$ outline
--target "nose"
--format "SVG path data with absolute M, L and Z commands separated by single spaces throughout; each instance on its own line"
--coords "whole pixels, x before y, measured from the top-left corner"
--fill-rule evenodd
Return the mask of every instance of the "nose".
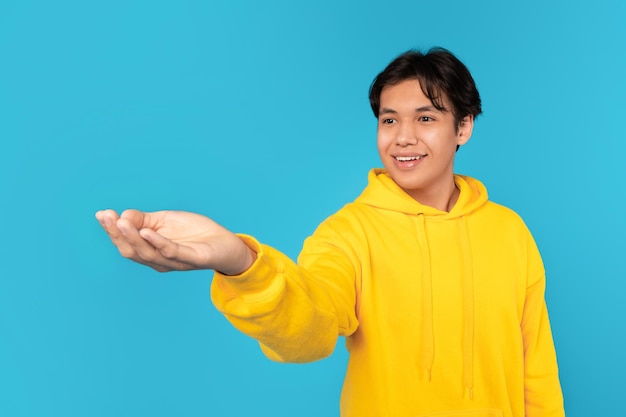
M 406 146 L 413 145 L 417 144 L 418 140 L 417 130 L 415 125 L 411 123 L 401 123 L 398 130 L 398 134 L 396 137 L 396 141 L 399 146 Z

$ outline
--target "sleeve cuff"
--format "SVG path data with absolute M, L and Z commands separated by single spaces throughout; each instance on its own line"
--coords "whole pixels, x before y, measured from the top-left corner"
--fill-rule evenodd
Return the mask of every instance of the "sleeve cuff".
M 225 275 L 215 270 L 214 279 L 217 279 L 220 287 L 227 292 L 242 293 L 261 292 L 271 285 L 272 279 L 282 272 L 282 262 L 279 260 L 266 255 L 267 252 L 272 251 L 272 248 L 261 244 L 254 237 L 243 234 L 237 234 L 248 247 L 257 253 L 257 257 L 253 264 L 245 271 L 238 275 Z

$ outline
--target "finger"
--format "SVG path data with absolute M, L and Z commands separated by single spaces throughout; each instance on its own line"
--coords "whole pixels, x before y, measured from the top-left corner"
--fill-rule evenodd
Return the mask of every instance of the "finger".
M 129 246 L 132 248 L 132 256 L 128 257 L 135 261 L 149 266 L 159 271 L 163 271 L 175 269 L 190 269 L 184 267 L 181 263 L 166 257 L 148 240 L 143 237 L 139 230 L 135 228 L 133 224 L 127 219 L 120 218 L 117 223 L 120 230 Z M 157 234 L 150 229 L 142 229 L 148 233 Z M 176 244 L 171 241 L 169 247 Z M 161 237 L 163 239 L 168 241 L 168 239 Z
M 140 230 L 145 228 L 154 230 L 158 230 L 162 225 L 164 218 L 167 215 L 168 211 L 144 212 L 134 209 L 127 209 L 121 214 L 120 218 L 124 218 L 129 220 L 134 224 L 136 228 Z
M 105 209 L 107 210 L 100 210 L 96 212 L 95 216 L 96 218 L 105 230 L 106 230 L 107 226 L 112 224 L 116 222 L 118 217 L 116 212 L 115 211 L 110 209 Z
M 195 269 L 213 269 L 212 262 L 211 247 L 204 244 L 202 250 L 185 244 L 180 244 L 163 236 L 151 229 L 142 229 L 139 234 L 154 246 L 158 250 L 161 255 L 169 261 L 162 263 L 169 268 L 181 271 Z
M 180 249 L 180 245 L 152 230 L 153 229 L 144 228 L 139 231 L 140 236 L 152 245 L 155 249 L 159 251 L 164 258 L 180 261 L 179 256 Z
M 154 246 L 167 261 L 162 263 L 168 268 L 181 271 L 195 269 L 213 269 L 211 264 L 213 256 L 212 257 L 209 245 L 204 245 L 203 251 L 186 244 L 180 244 L 163 236 L 152 229 L 141 229 L 140 235 Z
M 121 212 L 120 218 L 127 220 L 134 226 L 134 228 L 138 230 L 147 227 L 144 223 L 145 213 L 141 211 L 134 209 L 128 209 Z
M 155 252 L 155 248 L 148 242 L 139 235 L 139 230 L 132 221 L 127 218 L 120 218 L 116 221 L 116 227 L 119 231 L 125 243 L 132 249 L 129 253 L 130 257 L 134 260 L 142 259 L 145 260 L 150 260 Z
M 121 255 L 126 258 L 133 259 L 136 257 L 136 253 L 133 247 L 129 242 L 118 226 L 119 217 L 115 211 L 109 209 L 96 212 L 96 217 L 114 245 L 115 245 Z
M 146 259 L 142 259 L 138 254 L 136 248 L 142 247 L 141 241 L 132 240 L 134 235 L 133 230 L 138 233 L 137 229 L 133 223 L 140 217 L 136 214 L 142 214 L 136 210 L 126 212 L 126 217 L 130 216 L 132 220 L 125 219 L 120 222 L 120 226 L 117 225 L 120 218 L 115 211 L 109 209 L 96 211 L 96 218 L 107 233 L 115 246 L 123 257 L 148 266 L 160 272 L 167 272 L 173 269 L 181 269 L 175 268 L 170 265 L 166 266 L 151 262 Z M 144 253 L 148 250 L 144 248 Z
M 117 247 L 117 241 L 124 240 L 122 235 L 119 230 L 117 226 L 117 222 L 119 218 L 116 212 L 110 209 L 108 210 L 104 210 L 97 213 L 97 217 L 105 231 L 106 231 L 113 242 Z
M 168 271 L 174 270 L 183 271 L 193 269 L 197 269 L 198 263 L 196 252 L 192 249 L 177 243 L 163 236 L 151 229 L 143 229 L 139 231 L 140 235 L 154 247 L 162 257 L 158 257 L 159 267 L 164 268 Z M 153 267 L 163 273 L 163 270 Z

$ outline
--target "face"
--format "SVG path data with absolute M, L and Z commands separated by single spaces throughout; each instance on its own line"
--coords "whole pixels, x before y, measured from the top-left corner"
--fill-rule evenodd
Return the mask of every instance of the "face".
M 455 189 L 453 171 L 454 159 L 457 147 L 466 143 L 470 138 L 473 126 L 473 116 L 467 116 L 457 126 L 453 112 L 437 110 L 422 90 L 418 80 L 406 80 L 397 84 L 388 86 L 383 89 L 380 98 L 377 141 L 379 154 L 385 168 L 393 180 L 411 196 L 422 203 L 427 204 L 427 200 L 438 199 L 447 193 L 448 197 Z M 444 100 L 446 108 L 451 108 L 448 102 Z

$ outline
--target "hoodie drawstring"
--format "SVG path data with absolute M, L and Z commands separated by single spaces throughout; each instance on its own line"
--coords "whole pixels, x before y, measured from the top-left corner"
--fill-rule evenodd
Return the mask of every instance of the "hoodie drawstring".
M 424 214 L 419 213 L 418 216 L 418 235 L 422 267 L 422 282 L 423 298 L 422 302 L 423 318 L 422 328 L 423 346 L 423 365 L 426 375 L 426 379 L 430 382 L 432 374 L 432 368 L 434 360 L 434 336 L 433 313 L 433 300 L 432 279 L 430 253 L 425 227 L 425 223 Z
M 473 260 L 467 222 L 467 217 L 461 216 L 461 233 L 460 240 L 462 244 L 463 268 L 463 368 L 463 383 L 469 394 L 470 399 L 473 399 L 473 395 L 474 365 L 473 361 L 474 341 L 474 285 Z
M 462 216 L 460 220 L 460 238 L 462 253 L 462 261 L 463 275 L 462 279 L 463 305 L 463 332 L 462 336 L 463 376 L 463 389 L 468 392 L 469 398 L 473 400 L 474 362 L 474 285 L 473 260 L 466 216 Z M 420 250 L 422 269 L 422 310 L 423 318 L 422 327 L 423 349 L 422 364 L 427 380 L 431 381 L 434 358 L 434 325 L 433 286 L 431 268 L 430 250 L 427 237 L 424 214 L 418 214 L 417 233 Z

